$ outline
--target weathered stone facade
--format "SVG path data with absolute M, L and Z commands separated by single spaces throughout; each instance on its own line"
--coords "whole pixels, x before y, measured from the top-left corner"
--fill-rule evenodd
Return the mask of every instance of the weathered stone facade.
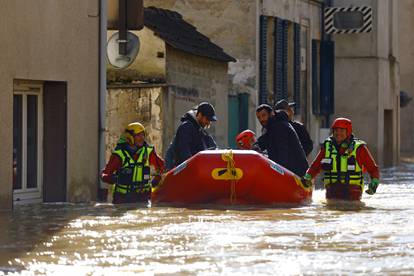
M 202 101 L 208 101 L 215 105 L 216 110 L 219 121 L 213 124 L 208 131 L 215 137 L 218 144 L 222 147 L 227 146 L 227 96 L 228 87 L 227 64 L 210 59 L 193 55 L 167 47 L 166 69 L 167 75 L 167 84 L 151 84 L 109 85 L 107 99 L 107 117 L 106 154 L 108 159 L 124 128 L 130 122 L 139 121 L 146 127 L 148 142 L 156 147 L 157 152 L 163 156 L 168 145 L 172 139 L 184 113 Z
M 156 146 L 159 153 L 163 155 L 168 145 L 171 141 L 180 122 L 180 118 L 189 110 L 203 101 L 210 101 L 215 107 L 219 121 L 213 124 L 209 131 L 215 138 L 220 147 L 227 147 L 228 112 L 227 99 L 230 92 L 227 60 L 233 60 L 233 58 L 225 54 L 222 49 L 215 45 L 208 39 L 185 21 L 187 19 L 171 11 L 156 9 L 147 9 L 147 16 L 167 16 L 177 16 L 179 23 L 185 25 L 191 33 L 184 42 L 180 38 L 180 34 L 163 26 L 155 27 L 149 17 L 145 29 L 132 32 L 140 38 L 141 48 L 136 59 L 128 68 L 119 70 L 109 65 L 107 69 L 107 73 L 109 88 L 107 102 L 107 126 L 108 130 L 107 141 L 107 155 L 114 146 L 126 124 L 132 121 L 139 121 L 146 126 L 149 134 L 148 140 Z M 207 49 L 209 53 L 197 52 L 198 48 Z M 184 48 L 170 46 L 176 42 Z M 152 85 L 139 83 L 148 82 L 159 83 Z M 164 32 L 171 32 L 168 36 Z M 108 37 L 114 32 L 110 31 Z M 161 30 L 157 27 L 166 28 Z
M 129 123 L 138 121 L 144 125 L 146 129 L 147 135 L 146 139 L 148 143 L 155 146 L 157 153 L 163 154 L 163 131 L 164 127 L 163 114 L 164 110 L 163 105 L 163 98 L 167 89 L 165 85 L 143 85 L 115 86 L 108 86 L 106 114 L 106 156 L 108 161 L 112 150 L 113 150 L 125 128 Z
M 235 58 L 238 62 L 228 63 L 228 72 L 230 81 L 229 94 L 246 93 L 250 93 L 249 111 L 250 115 L 248 125 L 253 128 L 256 126 L 256 120 L 254 114 L 257 102 L 256 77 L 257 73 L 256 54 L 256 30 L 257 6 L 256 1 L 246 0 L 216 0 L 202 1 L 192 0 L 188 1 L 166 0 L 145 0 L 143 4 L 147 7 L 152 6 L 174 10 L 182 14 L 185 19 L 196 27 L 199 31 L 207 36 L 215 43 L 224 49 L 229 54 Z
M 274 57 L 273 52 L 273 25 L 272 21 L 275 17 L 299 24 L 301 28 L 301 46 L 303 65 L 301 72 L 302 113 L 297 117 L 308 127 L 317 151 L 318 145 L 329 133 L 328 125 L 335 117 L 348 116 L 354 121 L 356 134 L 367 141 L 379 164 L 396 164 L 399 158 L 400 136 L 399 84 L 398 19 L 398 10 L 402 13 L 410 13 L 410 6 L 407 1 L 406 8 L 398 9 L 400 1 L 372 0 L 337 0 L 331 1 L 333 6 L 367 5 L 373 8 L 374 28 L 371 33 L 363 34 L 334 35 L 336 57 L 335 64 L 335 113 L 327 119 L 312 113 L 312 39 L 321 40 L 323 32 L 322 27 L 322 1 L 286 0 L 275 1 L 271 0 L 252 1 L 246 0 L 218 0 L 204 1 L 190 0 L 186 1 L 172 0 L 145 0 L 144 5 L 171 9 L 180 12 L 185 18 L 227 51 L 231 55 L 236 58 L 238 62 L 229 65 L 228 73 L 231 80 L 230 93 L 250 92 L 249 127 L 261 131 L 253 111 L 258 102 L 259 77 L 260 16 L 266 16 L 270 23 L 267 32 L 267 86 L 270 93 L 274 90 L 272 82 L 274 76 L 273 67 Z M 407 123 L 411 122 L 413 112 L 404 112 L 403 117 Z M 413 137 L 413 130 L 406 126 L 403 130 L 407 137 Z M 413 138 L 404 145 L 404 151 L 408 147 L 413 148 Z M 291 71 L 288 76 L 288 87 L 292 86 L 293 76 Z M 405 80 L 407 91 L 412 90 L 409 81 Z M 406 39 L 410 39 L 408 30 L 403 34 Z M 406 72 L 407 79 L 411 76 L 409 68 Z M 290 52 L 287 60 L 293 59 Z M 410 61 L 410 53 L 405 60 Z M 410 24 L 406 24 L 405 28 L 409 28 Z M 293 36 L 290 30 L 288 36 Z
M 308 85 L 302 89 L 307 91 L 303 98 L 306 103 L 304 111 L 298 118 L 306 124 L 310 131 L 313 139 L 316 143 L 320 140 L 319 133 L 321 123 L 319 117 L 311 115 L 311 89 L 312 85 L 311 72 L 311 39 L 321 39 L 321 1 L 287 0 L 279 1 L 265 0 L 261 1 L 241 0 L 214 0 L 204 1 L 190 0 L 186 1 L 172 0 L 145 0 L 143 5 L 170 9 L 181 13 L 185 18 L 238 61 L 228 65 L 228 73 L 230 81 L 229 94 L 234 95 L 241 93 L 246 93 L 250 94 L 248 106 L 248 127 L 255 130 L 259 133 L 261 128 L 255 117 L 255 110 L 258 104 L 259 70 L 259 19 L 262 14 L 270 19 L 276 17 L 300 24 L 306 31 L 305 55 L 306 69 L 302 83 Z M 268 29 L 268 82 L 269 92 L 273 93 L 272 85 L 274 74 L 272 67 L 274 59 L 273 50 L 273 37 L 272 28 Z
M 167 47 L 167 82 L 169 86 L 169 103 L 168 107 L 172 120 L 167 124 L 166 137 L 167 144 L 171 140 L 180 122 L 180 118 L 184 113 L 198 104 L 202 101 L 208 101 L 214 105 L 217 113 L 218 121 L 213 124 L 209 131 L 215 138 L 219 146 L 223 147 L 227 147 L 227 101 L 229 86 L 229 81 L 227 73 L 227 63 L 217 61 L 210 59 L 189 54 L 175 49 L 171 47 Z

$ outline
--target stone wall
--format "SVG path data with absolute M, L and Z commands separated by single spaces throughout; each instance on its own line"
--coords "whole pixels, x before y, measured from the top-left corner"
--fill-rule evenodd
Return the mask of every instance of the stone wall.
M 106 156 L 108 161 L 111 153 L 124 130 L 127 125 L 132 122 L 140 122 L 145 126 L 147 134 L 147 142 L 155 146 L 157 153 L 163 156 L 163 128 L 164 124 L 163 119 L 163 97 L 166 92 L 166 85 L 131 85 L 129 86 L 108 86 L 106 117 Z
M 248 127 L 260 133 L 261 128 L 255 117 L 255 110 L 258 100 L 257 88 L 258 84 L 258 41 L 258 24 L 259 16 L 263 14 L 270 17 L 278 17 L 298 23 L 308 28 L 307 67 L 307 89 L 308 93 L 307 104 L 308 116 L 303 116 L 304 123 L 309 127 L 313 140 L 318 141 L 319 137 L 320 119 L 311 114 L 311 39 L 320 39 L 321 35 L 320 29 L 321 25 L 321 1 L 293 0 L 263 0 L 259 1 L 245 0 L 211 0 L 207 1 L 191 0 L 184 1 L 178 0 L 144 0 L 144 5 L 174 10 L 182 14 L 185 20 L 196 26 L 198 30 L 207 36 L 215 43 L 221 47 L 229 54 L 234 57 L 238 62 L 228 64 L 228 73 L 230 81 L 229 94 L 249 93 L 249 116 Z M 271 88 L 271 78 L 269 78 L 269 88 Z M 272 58 L 270 52 L 268 58 Z M 268 73 L 272 73 L 271 67 Z
M 312 58 L 312 40 L 321 40 L 321 1 L 287 0 L 271 1 L 273 0 L 263 0 L 259 6 L 259 13 L 268 17 L 267 49 L 267 62 L 268 66 L 267 85 L 270 94 L 275 91 L 274 84 L 274 74 L 275 56 L 274 45 L 275 41 L 274 30 L 275 26 L 274 19 L 275 17 L 289 21 L 288 34 L 288 65 L 288 81 L 287 94 L 289 99 L 293 100 L 293 84 L 293 51 L 294 47 L 293 40 L 293 22 L 299 24 L 301 29 L 301 66 L 302 67 L 300 80 L 301 84 L 300 99 L 300 115 L 298 111 L 294 119 L 301 121 L 307 127 L 312 139 L 314 142 L 314 149 L 310 156 L 311 158 L 315 156 L 319 150 L 318 143 L 326 138 L 320 131 L 322 124 L 321 118 L 312 112 Z
M 226 53 L 235 58 L 238 62 L 230 62 L 228 65 L 228 73 L 230 81 L 229 92 L 233 94 L 242 93 L 248 93 L 252 96 L 249 97 L 249 127 L 254 128 L 256 125 L 255 110 L 257 102 L 256 79 L 257 72 L 256 61 L 256 32 L 257 6 L 256 1 L 248 0 L 210 0 L 206 1 L 194 0 L 180 1 L 182 0 L 143 0 L 146 7 L 153 6 L 173 10 L 182 14 L 184 19 L 195 26 L 199 31 L 208 37 L 213 42 L 223 48 Z
M 227 73 L 228 68 L 227 63 L 189 54 L 167 46 L 167 82 L 169 86 L 168 103 L 169 112 L 166 133 L 166 143 L 170 142 L 180 121 L 181 116 L 190 109 L 203 101 L 208 101 L 214 105 L 217 113 L 218 121 L 214 123 L 209 131 L 215 138 L 219 146 L 223 147 L 227 147 L 228 115 L 228 109 L 229 79 Z
M 166 64 L 167 80 L 168 86 L 164 84 L 149 84 L 109 85 L 107 97 L 107 116 L 106 155 L 108 159 L 121 134 L 128 123 L 136 121 L 143 123 L 147 130 L 148 142 L 154 145 L 158 153 L 163 156 L 168 145 L 171 141 L 180 122 L 182 115 L 202 101 L 210 101 L 215 107 L 219 120 L 208 130 L 215 138 L 220 147 L 227 147 L 227 132 L 228 126 L 227 101 L 229 86 L 229 81 L 227 73 L 227 63 L 193 55 L 172 48 L 167 46 Z

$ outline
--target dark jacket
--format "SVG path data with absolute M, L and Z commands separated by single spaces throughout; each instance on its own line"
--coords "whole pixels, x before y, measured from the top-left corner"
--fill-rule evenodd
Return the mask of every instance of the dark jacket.
M 295 130 L 297 134 L 302 146 L 306 156 L 307 156 L 312 152 L 313 148 L 313 141 L 312 141 L 308 132 L 306 128 L 302 123 L 295 121 L 290 121 L 290 123 Z
M 270 159 L 286 168 L 299 176 L 303 176 L 305 174 L 308 167 L 308 163 L 305 154 L 298 137 L 295 131 L 289 122 L 287 114 L 284 111 L 276 112 L 276 116 L 271 118 L 266 126 L 266 132 L 258 138 L 258 145 L 263 150 L 267 150 Z
M 172 143 L 174 150 L 174 164 L 175 166 L 181 163 L 194 155 L 199 152 L 216 146 L 214 139 L 199 125 L 195 118 L 195 112 L 189 110 L 181 119 L 181 123 L 177 130 L 176 134 Z
M 170 170 L 176 166 L 175 157 L 175 150 L 176 152 L 175 143 L 175 136 L 172 141 L 169 145 L 165 155 L 165 166 L 166 170 Z M 214 140 L 211 136 L 207 134 L 203 138 L 204 141 L 208 150 L 212 150 L 217 148 L 216 142 Z

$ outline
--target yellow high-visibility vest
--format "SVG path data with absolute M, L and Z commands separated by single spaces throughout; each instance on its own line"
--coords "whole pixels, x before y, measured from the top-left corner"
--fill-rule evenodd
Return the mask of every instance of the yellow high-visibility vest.
M 127 150 L 119 146 L 112 153 L 119 156 L 122 162 L 122 166 L 117 172 L 117 183 L 115 184 L 114 193 L 116 192 L 126 194 L 130 192 L 134 192 L 138 193 L 151 191 L 150 176 L 150 170 L 149 155 L 153 152 L 154 148 L 151 146 L 146 146 L 146 145 L 139 149 L 138 153 L 139 155 L 136 162 Z
M 354 139 L 348 147 L 344 154 L 339 154 L 330 136 L 324 143 L 325 152 L 325 156 L 322 162 L 322 167 L 324 170 L 324 177 L 323 179 L 325 187 L 329 186 L 330 184 L 337 183 L 356 185 L 361 186 L 362 189 L 364 185 L 363 173 L 363 169 L 357 161 L 357 151 L 359 147 L 366 144 L 364 141 L 358 139 Z

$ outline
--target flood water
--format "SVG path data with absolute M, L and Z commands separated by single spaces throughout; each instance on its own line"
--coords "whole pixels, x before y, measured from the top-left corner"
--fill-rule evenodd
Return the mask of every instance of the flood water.
M 414 165 L 403 165 L 383 172 L 382 183 L 376 195 L 363 197 L 364 206 L 326 205 L 323 190 L 315 190 L 312 204 L 298 208 L 248 209 L 194 209 L 187 208 L 114 206 L 110 204 L 73 205 L 69 204 L 49 204 L 18 207 L 12 212 L 0 212 L 0 274 L 53 275 L 82 275 L 175 274 L 186 275 L 190 274 L 209 275 L 219 274 L 230 275 L 348 275 L 353 274 L 376 275 L 414 275 Z

